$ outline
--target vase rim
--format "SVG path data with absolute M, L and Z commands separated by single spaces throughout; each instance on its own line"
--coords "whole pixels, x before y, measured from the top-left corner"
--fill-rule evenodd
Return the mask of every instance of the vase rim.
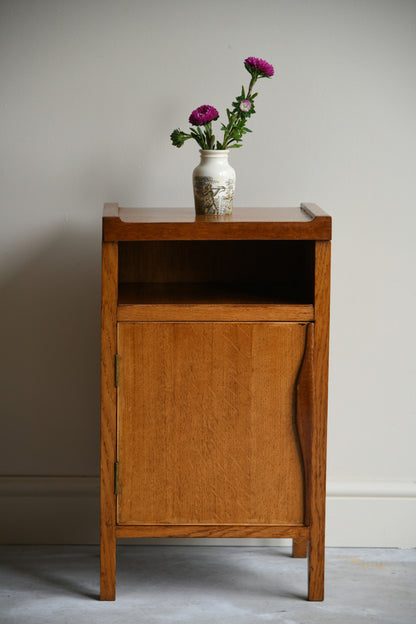
M 213 155 L 211 156 L 220 155 L 224 155 L 229 153 L 229 149 L 221 150 L 213 149 L 215 150 L 209 150 L 201 149 L 199 150 L 202 156 L 203 155 Z

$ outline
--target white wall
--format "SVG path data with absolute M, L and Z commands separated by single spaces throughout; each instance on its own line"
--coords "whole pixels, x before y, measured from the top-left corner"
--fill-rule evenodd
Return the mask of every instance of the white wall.
M 249 55 L 261 56 L 276 66 L 276 78 L 259 82 L 258 113 L 248 124 L 254 131 L 230 159 L 237 172 L 237 206 L 295 205 L 312 200 L 333 215 L 333 273 L 328 478 L 328 545 L 416 546 L 415 300 L 416 72 L 416 2 L 409 0 L 212 0 L 208 3 L 197 0 L 3 0 L 0 4 L 1 145 L 0 166 L 1 210 L 0 238 L 1 374 L 0 496 L 5 505 L 1 523 L 3 541 L 92 541 L 97 540 L 99 447 L 99 326 L 101 213 L 104 200 L 128 206 L 192 206 L 191 171 L 198 161 L 196 143 L 178 150 L 170 145 L 169 134 L 177 126 L 185 127 L 191 109 L 208 102 L 223 113 L 248 77 L 242 60 Z

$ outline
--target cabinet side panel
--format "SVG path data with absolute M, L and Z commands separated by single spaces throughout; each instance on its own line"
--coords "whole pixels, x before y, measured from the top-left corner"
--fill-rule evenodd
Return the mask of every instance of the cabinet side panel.
M 119 472 L 118 524 L 154 524 L 161 523 L 184 524 L 303 524 L 303 478 L 294 422 L 296 378 L 303 355 L 306 325 L 298 323 L 186 323 L 119 323 L 120 378 L 119 383 Z
M 116 391 L 114 377 L 114 365 L 116 349 L 117 276 L 118 272 L 118 243 L 103 243 L 102 256 L 102 295 L 101 326 L 101 473 L 100 506 L 101 526 L 100 533 L 101 555 L 101 600 L 115 600 L 115 566 L 116 554 L 115 521 L 114 468 L 114 464 L 116 457 Z
M 331 242 L 315 242 L 315 321 L 314 344 L 315 403 L 314 426 L 312 440 L 310 513 L 311 531 L 309 555 L 309 600 L 323 600 L 324 590 L 324 564 L 325 530 L 326 476 L 328 375 L 329 351 L 330 284 L 330 266 Z

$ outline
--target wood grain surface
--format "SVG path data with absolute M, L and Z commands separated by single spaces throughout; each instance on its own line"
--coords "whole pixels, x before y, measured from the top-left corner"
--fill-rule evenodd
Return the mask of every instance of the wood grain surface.
M 290 525 L 224 525 L 204 524 L 188 525 L 158 524 L 154 525 L 148 524 L 146 525 L 125 525 L 116 527 L 116 535 L 120 538 L 135 538 L 146 537 L 150 538 L 163 537 L 181 538 L 185 537 L 198 538 L 293 538 L 299 543 L 308 540 L 309 532 L 309 527 Z
M 315 409 L 312 443 L 310 491 L 310 523 L 311 529 L 309 549 L 309 600 L 324 600 L 325 538 L 326 475 L 327 423 L 329 336 L 330 299 L 330 264 L 331 242 L 316 242 L 315 263 L 315 320 L 314 343 Z
M 173 524 L 303 524 L 304 512 L 302 468 L 294 423 L 294 389 L 305 346 L 305 325 L 297 323 L 119 323 L 120 380 L 118 409 L 120 478 L 118 502 L 118 524 L 151 524 L 167 522 Z
M 305 511 L 304 524 L 310 526 L 311 481 L 312 471 L 312 446 L 315 412 L 315 387 L 314 364 L 314 324 L 310 323 L 307 327 L 307 331 L 304 354 L 296 385 L 296 415 L 295 420 L 298 433 L 303 463 L 305 507 Z
M 164 304 L 125 304 L 118 307 L 117 317 L 118 321 L 241 321 L 298 321 L 302 322 L 313 321 L 314 317 L 314 310 L 313 305 L 297 305 L 293 304 L 269 305 L 244 304 L 239 305 L 231 304 Z
M 309 543 L 308 537 L 297 537 L 293 539 L 293 545 L 292 554 L 293 558 L 306 558 L 308 554 L 308 541 Z
M 100 596 L 101 600 L 115 600 L 116 545 L 115 528 L 116 519 L 114 487 L 114 463 L 116 459 L 116 390 L 114 380 L 114 361 L 116 350 L 116 322 L 117 300 L 118 270 L 118 245 L 114 243 L 104 243 L 102 249 L 102 299 L 101 322 L 101 474 L 100 497 L 100 530 L 101 568 L 100 577 L 101 589 Z
M 331 218 L 323 213 L 314 216 L 311 203 L 306 211 L 300 207 L 288 208 L 235 208 L 232 215 L 220 216 L 196 216 L 193 208 L 178 209 L 160 208 L 118 208 L 117 217 L 112 203 L 112 216 L 108 216 L 109 210 L 105 215 L 103 221 L 103 241 L 153 240 L 236 240 L 254 239 L 271 240 L 329 240 L 331 236 Z

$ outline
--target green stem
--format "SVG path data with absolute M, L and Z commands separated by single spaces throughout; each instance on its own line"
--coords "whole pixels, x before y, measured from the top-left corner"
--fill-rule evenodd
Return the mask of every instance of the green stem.
M 247 94 L 246 99 L 250 99 L 249 98 L 251 94 L 252 89 L 257 79 L 257 77 L 253 76 L 252 77 L 249 85 L 249 89 Z
M 221 150 L 222 149 L 226 149 L 229 139 L 229 137 L 235 125 L 235 124 L 238 120 L 238 113 L 237 116 L 233 114 L 229 123 L 228 129 L 226 131 L 224 135 L 224 139 L 223 142 Z
M 213 136 L 212 131 L 212 122 L 210 122 L 205 125 L 206 148 L 207 149 L 214 149 L 215 143 L 215 136 Z
M 201 148 L 202 149 L 206 149 L 205 145 L 206 141 L 206 139 L 199 126 L 196 129 L 194 128 L 191 129 L 191 135 L 196 141 Z
M 231 144 L 235 139 L 229 139 L 230 135 L 232 132 L 236 124 L 239 120 L 241 116 L 241 112 L 236 112 L 238 113 L 233 113 L 232 117 L 229 123 L 228 129 L 225 131 L 223 143 L 221 149 L 227 149 L 227 146 Z M 251 95 L 252 89 L 257 79 L 256 75 L 252 77 L 249 84 L 249 88 L 245 99 L 249 99 Z

